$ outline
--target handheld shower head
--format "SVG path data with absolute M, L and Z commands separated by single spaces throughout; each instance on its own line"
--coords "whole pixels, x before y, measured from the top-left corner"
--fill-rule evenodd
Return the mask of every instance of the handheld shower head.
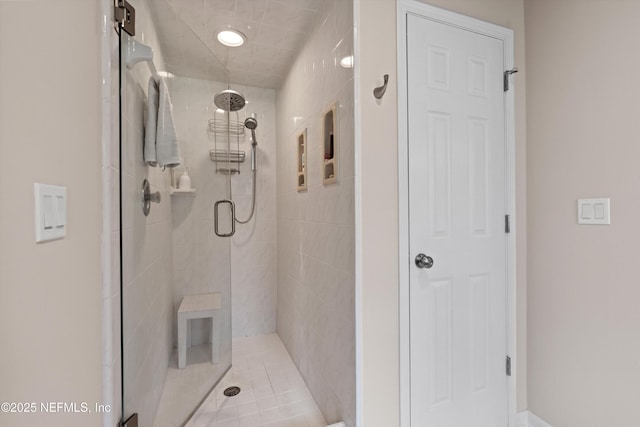
M 245 127 L 251 130 L 255 130 L 257 127 L 257 123 L 256 114 L 251 112 L 250 116 L 245 119 L 244 123 Z
M 249 117 L 246 118 L 244 122 L 244 126 L 248 129 L 252 130 L 251 131 L 252 140 L 251 141 L 253 146 L 257 145 L 257 141 L 255 135 L 255 128 L 256 130 L 258 124 L 257 121 L 256 115 L 255 113 L 251 113 Z

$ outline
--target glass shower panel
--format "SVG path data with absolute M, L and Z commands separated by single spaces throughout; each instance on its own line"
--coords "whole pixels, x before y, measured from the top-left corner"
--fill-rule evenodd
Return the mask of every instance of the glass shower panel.
M 136 34 L 132 37 L 121 30 L 120 39 L 120 154 L 121 274 L 122 384 L 124 421 L 136 413 L 139 427 L 172 427 L 184 425 L 203 400 L 231 366 L 231 287 L 230 238 L 215 235 L 214 208 L 216 201 L 229 199 L 230 175 L 216 173 L 216 164 L 209 159 L 214 142 L 208 124 L 218 110 L 213 101 L 214 94 L 228 87 L 229 73 L 196 33 L 175 13 L 172 5 L 163 0 L 129 0 L 136 12 Z M 228 207 L 221 207 L 219 221 L 222 227 L 232 227 Z M 198 61 L 188 60 L 171 44 L 180 39 L 180 46 L 190 46 L 189 59 L 197 55 Z

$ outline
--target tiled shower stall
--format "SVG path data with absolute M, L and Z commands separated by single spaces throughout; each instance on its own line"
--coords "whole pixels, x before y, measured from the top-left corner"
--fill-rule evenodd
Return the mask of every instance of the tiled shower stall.
M 149 69 L 142 65 L 123 71 L 122 108 L 122 163 L 118 163 L 118 126 L 111 128 L 113 148 L 107 173 L 112 191 L 112 292 L 104 297 L 112 318 L 111 344 L 105 347 L 105 365 L 110 376 L 105 388 L 118 410 L 105 416 L 109 424 L 117 426 L 121 389 L 118 372 L 124 362 L 126 373 L 136 373 L 124 386 L 125 416 L 133 409 L 147 420 L 157 418 L 155 425 L 178 425 L 178 418 L 166 424 L 167 408 L 171 408 L 171 383 L 181 372 L 175 368 L 176 312 L 183 296 L 209 292 L 221 292 L 224 311 L 229 309 L 233 340 L 233 369 L 221 384 L 234 377 L 237 363 L 245 364 L 243 338 L 273 336 L 294 364 L 303 388 L 280 390 L 282 395 L 299 389 L 303 400 L 313 398 L 308 417 L 329 423 L 343 421 L 350 427 L 355 425 L 354 198 L 354 93 L 353 70 L 339 61 L 353 55 L 353 4 L 335 0 L 308 3 L 314 17 L 288 70 L 275 88 L 232 83 L 231 88 L 243 94 L 248 102 L 239 119 L 256 112 L 259 125 L 256 131 L 258 142 L 256 215 L 247 225 L 238 225 L 236 234 L 227 243 L 214 235 L 213 203 L 225 185 L 209 157 L 212 141 L 206 125 L 216 112 L 213 96 L 230 85 L 226 82 L 199 76 L 171 76 L 166 79 L 173 102 L 173 112 L 183 163 L 173 171 L 177 179 L 186 167 L 196 191 L 193 195 L 172 195 L 170 171 L 145 166 L 142 156 L 144 117 Z M 150 0 L 131 1 L 137 12 L 137 41 L 153 47 L 156 67 L 164 70 L 163 49 Z M 335 105 L 336 183 L 323 185 L 323 114 Z M 232 192 L 239 217 L 247 215 L 251 201 L 251 175 L 248 161 L 240 165 L 240 173 L 231 177 Z M 120 360 L 119 330 L 118 241 L 121 226 L 123 238 L 123 281 L 125 314 L 134 306 L 137 317 L 124 316 L 124 360 Z M 307 189 L 296 191 L 296 135 L 307 129 Z M 147 178 L 163 200 L 146 218 L 137 211 L 141 179 Z M 192 346 L 207 341 L 209 324 L 205 321 L 192 321 Z M 108 38 L 112 79 L 117 79 L 118 60 L 117 35 Z M 123 223 L 118 224 L 118 177 L 122 168 Z M 117 87 L 112 87 L 109 101 L 113 117 L 117 119 Z M 211 385 L 204 381 L 193 394 L 204 396 Z M 249 152 L 250 142 L 247 136 L 240 139 L 240 149 Z M 231 282 L 230 293 L 217 286 Z M 287 4 L 272 0 L 273 6 L 283 8 Z M 279 394 L 271 382 L 274 400 Z M 218 249 L 229 243 L 229 252 Z M 248 2 L 237 0 L 238 9 Z M 232 357 L 223 348 L 222 357 Z M 287 422 L 286 410 L 280 420 Z M 179 14 L 179 5 L 171 3 Z M 213 368 L 208 374 L 219 375 Z

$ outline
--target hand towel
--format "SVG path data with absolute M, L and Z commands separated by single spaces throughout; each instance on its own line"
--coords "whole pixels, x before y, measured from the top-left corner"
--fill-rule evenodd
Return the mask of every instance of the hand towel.
M 158 86 L 153 77 L 150 77 L 148 85 L 147 105 L 144 129 L 145 130 L 144 145 L 144 149 L 143 153 L 145 163 L 150 166 L 157 166 L 156 136 L 158 117 L 159 93 Z
M 167 85 L 163 78 L 158 82 L 159 88 L 159 100 L 157 116 L 156 143 L 156 148 L 157 160 L 160 165 L 168 167 L 177 167 L 180 163 L 180 155 L 173 117 L 172 114 L 172 106 Z

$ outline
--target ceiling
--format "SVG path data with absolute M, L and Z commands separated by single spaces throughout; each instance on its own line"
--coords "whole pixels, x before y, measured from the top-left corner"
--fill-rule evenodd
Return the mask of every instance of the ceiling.
M 323 4 L 323 0 L 149 0 L 168 72 L 181 76 L 224 81 L 228 78 L 231 83 L 277 89 L 283 81 L 292 63 L 310 31 Z M 219 43 L 216 38 L 217 30 L 230 27 L 246 35 L 247 43 L 240 48 L 229 48 Z

